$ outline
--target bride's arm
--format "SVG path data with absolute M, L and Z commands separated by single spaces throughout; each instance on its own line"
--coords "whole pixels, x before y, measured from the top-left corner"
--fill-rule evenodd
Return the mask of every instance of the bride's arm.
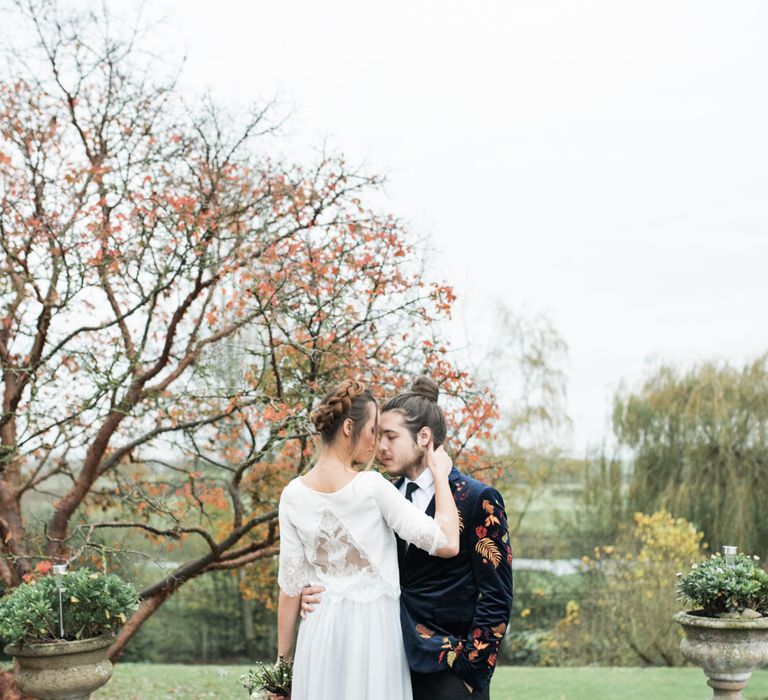
M 301 595 L 294 596 L 290 596 L 281 590 L 279 594 L 277 620 L 278 646 L 278 658 L 283 657 L 287 660 L 292 659 L 296 628 L 298 619 L 301 599 Z
M 428 467 L 433 473 L 435 487 L 435 519 L 446 537 L 447 543 L 436 550 L 435 554 L 442 558 L 450 558 L 458 554 L 460 545 L 460 529 L 458 511 L 450 487 L 448 476 L 452 467 L 452 461 L 444 450 L 440 450 L 439 455 L 434 452 L 431 439 L 427 449 L 426 459 Z
M 449 559 L 458 553 L 460 544 L 460 531 L 458 515 L 448 479 L 450 465 L 445 463 L 441 456 L 430 454 L 429 458 L 433 461 L 432 469 L 435 479 L 435 500 L 436 510 L 434 519 L 427 515 L 399 493 L 394 485 L 375 472 L 371 472 L 371 483 L 373 487 L 373 494 L 382 515 L 389 526 L 404 540 L 433 555 Z M 445 458 L 450 462 L 450 458 L 445 454 Z
M 290 497 L 288 486 L 281 495 L 279 509 L 280 545 L 278 575 L 279 592 L 278 607 L 278 657 L 292 658 L 295 633 L 300 609 L 302 588 L 310 582 L 311 572 L 305 554 L 301 536 L 288 514 Z

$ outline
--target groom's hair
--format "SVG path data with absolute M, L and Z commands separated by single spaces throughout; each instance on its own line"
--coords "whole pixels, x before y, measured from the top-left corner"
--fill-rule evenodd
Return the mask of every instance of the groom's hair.
M 424 427 L 428 427 L 432 432 L 434 448 L 439 447 L 445 441 L 447 430 L 445 417 L 437 402 L 439 394 L 439 387 L 433 380 L 425 376 L 420 376 L 414 383 L 409 391 L 398 395 L 389 400 L 382 408 L 382 412 L 397 411 L 403 415 L 405 424 L 415 442 L 418 432 Z

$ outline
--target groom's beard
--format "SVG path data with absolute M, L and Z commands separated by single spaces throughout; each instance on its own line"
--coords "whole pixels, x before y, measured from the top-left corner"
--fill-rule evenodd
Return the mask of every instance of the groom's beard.
M 423 472 L 426 467 L 424 464 L 424 457 L 423 452 L 415 456 L 414 460 L 403 466 L 399 473 L 400 475 L 405 476 L 414 481 Z
M 388 476 L 394 478 L 407 477 L 413 479 L 417 478 L 423 471 L 425 467 L 422 467 L 424 451 L 420 451 L 417 447 L 417 453 L 413 460 L 401 465 L 395 465 L 391 463 L 387 466 L 377 458 L 377 463 L 384 468 Z

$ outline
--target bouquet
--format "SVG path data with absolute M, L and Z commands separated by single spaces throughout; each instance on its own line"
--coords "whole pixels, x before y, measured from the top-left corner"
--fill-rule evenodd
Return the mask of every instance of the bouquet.
M 252 700 L 266 699 L 271 697 L 290 698 L 293 666 L 292 661 L 287 661 L 281 656 L 275 664 L 258 664 L 256 668 L 242 675 L 240 681 L 249 693 Z

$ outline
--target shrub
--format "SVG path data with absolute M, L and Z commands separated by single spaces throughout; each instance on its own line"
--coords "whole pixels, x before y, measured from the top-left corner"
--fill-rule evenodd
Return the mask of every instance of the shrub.
M 562 617 L 562 611 L 568 600 L 583 596 L 585 578 L 581 573 L 561 575 L 543 571 L 522 570 L 515 573 L 515 606 L 516 614 L 502 645 L 499 657 L 501 662 L 522 665 L 549 666 L 554 664 L 551 646 L 552 629 Z
M 551 642 L 552 634 L 551 630 L 541 629 L 533 629 L 512 632 L 508 633 L 503 640 L 502 651 L 504 661 L 515 665 L 536 666 L 547 666 L 552 665 L 554 661 L 551 650 Z
M 57 579 L 50 575 L 21 584 L 0 600 L 0 636 L 11 642 L 43 642 L 47 641 L 83 639 L 114 633 L 138 606 L 138 597 L 134 587 L 113 574 L 102 574 L 86 568 L 61 576 L 61 592 L 64 635 L 61 634 L 59 612 L 59 591 Z
M 763 615 L 768 614 L 768 574 L 758 566 L 759 558 L 740 554 L 736 555 L 733 564 L 727 564 L 718 552 L 708 560 L 692 564 L 691 569 L 686 575 L 678 574 L 679 579 L 677 588 L 681 600 L 698 607 L 707 615 L 720 616 L 741 613 L 747 608 Z
M 671 618 L 679 608 L 674 582 L 676 573 L 701 557 L 701 533 L 683 518 L 675 518 L 665 510 L 649 515 L 635 513 L 635 528 L 626 542 L 595 549 L 593 556 L 583 558 L 589 594 L 570 604 L 565 618 L 556 625 L 551 643 L 552 651 L 558 662 L 563 664 L 648 665 L 679 665 L 684 662 L 679 650 L 680 630 Z

